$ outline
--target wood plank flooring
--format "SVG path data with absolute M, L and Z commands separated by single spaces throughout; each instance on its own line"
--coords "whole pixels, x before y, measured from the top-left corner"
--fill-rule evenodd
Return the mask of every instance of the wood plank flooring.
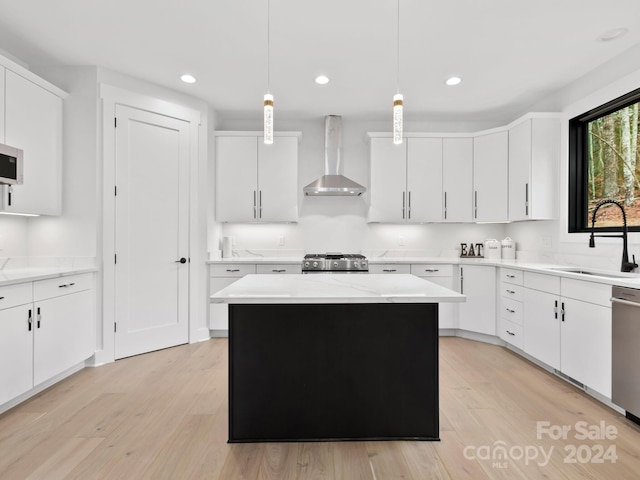
M 227 444 L 227 339 L 220 339 L 168 349 L 122 360 L 97 368 L 83 370 L 0 416 L 0 478 L 4 480 L 43 479 L 146 479 L 303 480 L 342 479 L 346 480 L 429 479 L 640 479 L 640 428 L 569 384 L 503 348 L 460 338 L 444 337 L 440 339 L 440 442 L 351 442 Z M 538 428 L 538 422 L 547 422 L 552 434 L 563 425 L 571 427 L 564 438 L 554 438 Z M 591 433 L 591 438 L 581 439 L 580 427 L 584 425 Z M 600 431 L 601 426 L 617 431 L 605 439 Z

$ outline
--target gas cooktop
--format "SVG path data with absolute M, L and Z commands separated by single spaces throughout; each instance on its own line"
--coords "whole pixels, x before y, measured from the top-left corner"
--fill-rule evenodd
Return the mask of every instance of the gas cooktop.
M 360 254 L 346 254 L 335 252 L 330 252 L 321 254 L 309 254 L 305 255 L 302 265 L 302 273 L 321 272 L 340 272 L 347 273 L 351 272 L 360 273 L 368 273 L 368 263 L 366 257 Z

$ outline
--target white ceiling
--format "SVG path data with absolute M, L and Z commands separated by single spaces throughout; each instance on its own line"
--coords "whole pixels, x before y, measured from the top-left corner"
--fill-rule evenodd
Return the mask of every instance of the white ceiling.
M 640 0 L 400 0 L 400 89 L 405 98 L 405 115 L 409 120 L 515 118 L 537 102 L 640 43 Z M 267 87 L 267 0 L 0 0 L 0 48 L 32 65 L 99 65 L 190 94 L 208 102 L 223 117 L 260 118 L 262 99 Z M 392 98 L 396 90 L 396 0 L 271 0 L 271 84 L 277 118 L 300 118 L 339 114 L 380 120 L 390 118 Z M 630 29 L 626 36 L 611 42 L 598 41 L 598 36 L 619 26 Z M 458 87 L 447 87 L 443 81 L 454 73 L 464 79 Z M 181 83 L 178 77 L 188 71 L 199 80 L 194 86 Z M 313 78 L 322 72 L 332 79 L 327 86 L 314 85 Z

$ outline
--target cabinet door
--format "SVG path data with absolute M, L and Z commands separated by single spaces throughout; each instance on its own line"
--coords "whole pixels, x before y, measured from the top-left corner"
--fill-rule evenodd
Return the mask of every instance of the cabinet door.
M 465 302 L 459 304 L 459 328 L 470 331 L 491 335 L 496 335 L 496 274 L 495 267 L 485 266 L 464 265 L 460 267 L 461 293 L 467 297 Z
M 257 158 L 258 140 L 256 136 L 232 136 L 228 137 L 218 136 L 216 140 L 216 220 L 220 222 L 252 222 L 258 220 L 257 215 L 258 188 L 257 187 L 258 175 Z
M 5 75 L 6 69 L 0 65 L 0 143 L 6 143 L 5 138 L 5 114 L 4 116 L 5 108 Z
M 611 308 L 562 297 L 561 300 L 564 305 L 564 319 L 561 323 L 561 349 L 560 370 L 565 374 L 611 399 L 611 383 L 612 353 L 611 340 L 612 336 L 611 325 Z
M 473 201 L 474 209 L 474 220 L 483 222 L 494 221 L 504 221 L 508 219 L 508 132 L 504 131 L 474 138 L 473 163 L 474 197 Z
M 370 178 L 369 195 L 370 201 L 369 222 L 405 222 L 407 215 L 407 194 L 406 190 L 407 176 L 407 141 L 395 146 L 391 138 L 372 138 L 370 146 Z
M 29 319 L 33 309 L 33 304 L 0 310 L 0 405 L 33 388 L 33 323 L 30 327 Z
M 5 105 L 5 143 L 24 150 L 24 184 L 4 188 L 3 209 L 8 212 L 53 215 L 61 215 L 62 129 L 62 99 L 7 69 L 5 83 L 6 92 Z
M 472 222 L 472 192 L 473 186 L 472 182 L 473 174 L 473 140 L 469 138 L 444 138 L 443 143 L 443 186 L 444 218 L 445 222 Z
M 513 221 L 524 220 L 530 218 L 530 211 L 529 207 L 530 195 L 530 175 L 532 136 L 532 120 L 528 120 L 509 130 L 509 190 L 508 194 L 509 200 L 509 220 Z
M 209 330 L 228 330 L 228 304 L 224 303 L 210 303 Z M 237 281 L 241 277 L 210 277 L 210 295 L 213 294 Z
M 441 303 L 438 305 L 439 323 L 439 329 L 450 329 L 458 327 L 457 316 L 457 310 L 458 304 L 452 303 Z M 455 290 L 455 287 L 453 277 L 440 277 L 431 276 L 427 277 L 419 277 L 426 280 L 450 289 Z
M 442 138 L 409 138 L 407 142 L 407 220 L 414 223 L 431 222 L 442 222 Z
M 524 338 L 523 349 L 526 353 L 548 365 L 556 369 L 560 369 L 560 298 L 556 295 L 536 290 L 525 288 L 523 292 L 524 314 L 523 318 L 524 330 Z
M 95 352 L 94 329 L 95 317 L 93 313 L 93 290 L 84 291 L 40 301 L 35 303 L 34 368 L 34 385 L 37 385 L 88 359 Z
M 297 168 L 298 160 L 298 137 L 279 137 L 275 136 L 273 145 L 265 145 L 261 138 L 258 139 L 258 220 L 272 222 L 296 222 L 298 218 L 298 172 Z

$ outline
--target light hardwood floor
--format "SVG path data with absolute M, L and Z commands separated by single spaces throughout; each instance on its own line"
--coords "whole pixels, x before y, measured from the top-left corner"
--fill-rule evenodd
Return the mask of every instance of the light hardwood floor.
M 429 479 L 640 479 L 640 428 L 570 385 L 503 348 L 458 338 L 441 338 L 440 367 L 441 442 L 352 442 L 227 444 L 227 340 L 221 339 L 173 348 L 123 360 L 99 368 L 83 370 L 37 396 L 0 416 L 0 479 L 230 479 L 342 479 L 346 480 Z M 571 426 L 565 439 L 553 439 L 543 432 L 538 440 L 537 422 L 548 422 L 549 427 Z M 608 427 L 610 438 L 581 439 L 579 421 L 593 430 L 592 435 L 601 437 L 600 426 Z M 486 458 L 499 451 L 499 447 L 507 451 L 503 459 Z M 546 463 L 540 449 L 551 453 Z

